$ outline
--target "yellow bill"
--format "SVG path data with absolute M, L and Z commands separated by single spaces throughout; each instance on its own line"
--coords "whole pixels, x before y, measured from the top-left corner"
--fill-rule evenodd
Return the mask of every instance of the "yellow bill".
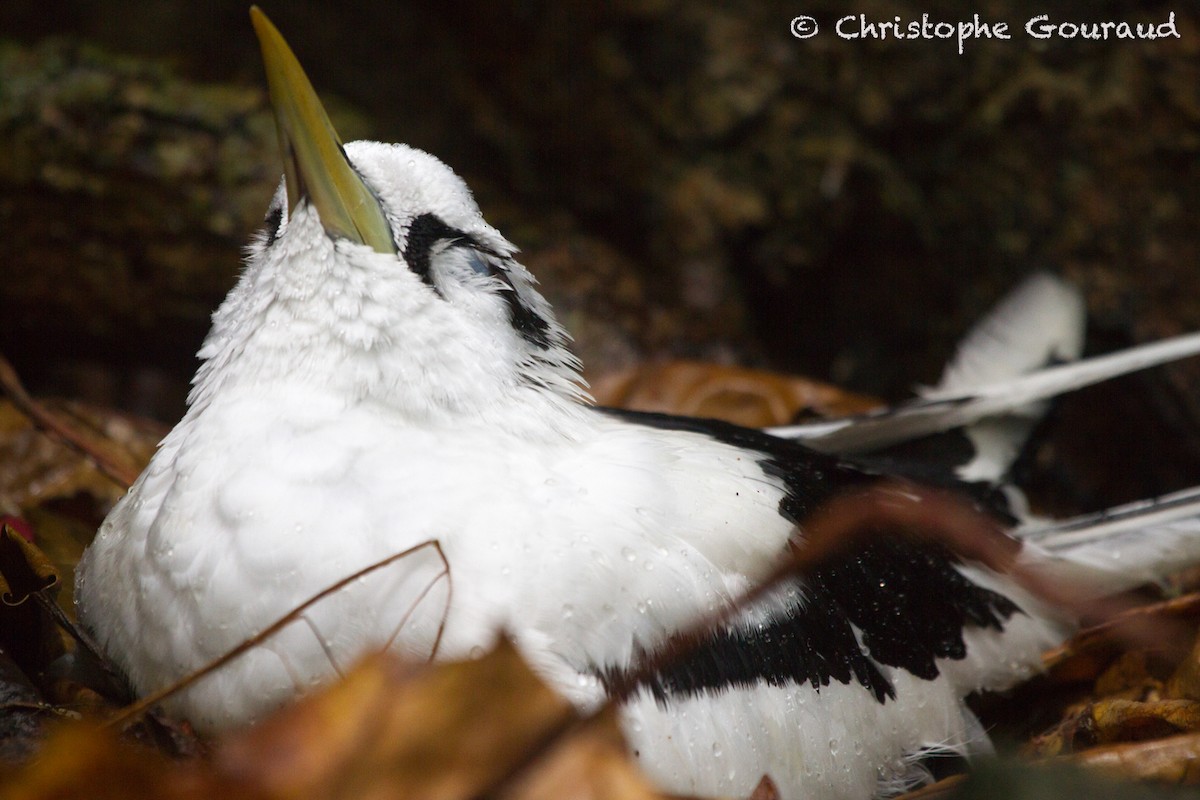
M 395 253 L 395 247 L 391 231 L 379 202 L 347 160 L 341 141 L 297 59 L 278 30 L 257 6 L 251 6 L 250 15 L 260 44 L 284 160 L 289 209 L 293 209 L 306 196 L 318 213 L 324 227 L 329 234 L 370 246 L 380 253 Z

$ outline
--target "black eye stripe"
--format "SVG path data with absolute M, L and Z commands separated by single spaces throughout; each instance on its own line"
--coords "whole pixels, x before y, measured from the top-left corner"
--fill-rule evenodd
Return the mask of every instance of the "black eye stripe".
M 481 254 L 499 258 L 498 254 L 483 246 L 467 233 L 449 226 L 434 214 L 424 214 L 414 219 L 409 228 L 403 256 L 410 269 L 441 296 L 440 288 L 434 283 L 431 273 L 431 259 L 434 247 L 440 243 L 447 242 L 453 246 L 469 247 Z M 505 285 L 500 293 L 508 308 L 510 321 L 514 329 L 528 342 L 542 349 L 550 347 L 549 323 L 531 307 L 525 304 L 513 285 L 511 277 L 492 260 L 485 260 L 487 273 L 501 281 Z
M 264 221 L 267 233 L 265 247 L 270 247 L 277 239 L 282 224 L 283 210 L 281 203 L 270 208 Z
M 403 256 L 410 269 L 434 290 L 438 291 L 430 273 L 430 264 L 433 248 L 436 244 L 447 240 L 466 245 L 477 246 L 472 237 L 461 231 L 450 226 L 433 214 L 423 214 L 414 219 L 409 228 Z

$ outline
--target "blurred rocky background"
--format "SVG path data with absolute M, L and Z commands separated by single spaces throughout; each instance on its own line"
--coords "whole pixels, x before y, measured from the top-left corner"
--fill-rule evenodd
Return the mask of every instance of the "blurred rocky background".
M 690 357 L 798 372 L 890 399 L 904 398 L 913 384 L 934 381 L 957 339 L 1001 294 L 1034 269 L 1054 270 L 1083 286 L 1092 316 L 1089 349 L 1097 351 L 1200 328 L 1200 11 L 1187 3 L 978 2 L 743 3 L 638 0 L 566 4 L 536 0 L 489 3 L 350 0 L 341 3 L 281 2 L 264 7 L 290 41 L 346 137 L 406 141 L 439 155 L 469 180 L 489 220 L 514 240 L 570 328 L 592 376 L 651 359 Z M 246 1 L 7 0 L 0 16 L 0 345 L 34 392 L 88 400 L 172 422 L 179 415 L 209 314 L 235 280 L 242 244 L 258 224 L 281 171 Z M 1109 452 L 1110 470 L 1072 488 L 1078 504 L 1109 503 L 1194 482 L 1200 473 L 1200 368 L 1191 363 L 1086 394 L 1057 412 L 1056 465 L 1071 457 L 1091 470 Z M 961 56 L 953 41 L 846 41 L 833 34 L 834 21 L 851 12 L 871 19 L 1007 21 L 1012 40 L 968 40 Z M 1025 20 L 1164 22 L 1173 11 L 1179 37 L 1150 41 L 1032 40 L 1024 31 Z M 810 40 L 793 38 L 788 23 L 800 13 L 813 15 L 823 30 Z

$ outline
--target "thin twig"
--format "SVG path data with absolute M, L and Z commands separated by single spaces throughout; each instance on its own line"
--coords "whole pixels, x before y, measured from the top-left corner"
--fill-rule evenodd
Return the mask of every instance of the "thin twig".
M 58 603 L 48 594 L 48 590 L 43 589 L 31 595 L 38 604 L 52 619 L 61 629 L 65 630 L 80 647 L 88 651 L 90 655 L 95 656 L 103 660 L 96 645 L 84 631 L 75 625 Z
M 100 670 L 108 684 L 101 693 L 114 696 L 118 694 L 125 700 L 130 696 L 126 681 L 120 672 L 100 650 L 84 629 L 73 622 L 50 592 L 52 587 L 46 587 L 28 595 L 34 602 L 59 628 L 67 633 L 77 644 L 77 654 L 86 653 Z
M 170 696 L 198 681 L 269 638 L 301 617 L 307 609 L 355 581 L 425 548 L 432 547 L 437 553 L 443 564 L 443 574 L 449 577 L 451 567 L 438 540 L 428 540 L 370 565 L 342 579 L 319 592 L 255 635 L 245 640 L 228 652 L 164 688 L 142 698 L 124 709 L 105 724 L 110 727 L 121 727 L 144 713 Z M 440 627 L 438 635 L 440 641 L 441 631 Z
M 412 615 L 437 584 L 444 575 L 449 585 L 448 591 L 453 592 L 448 564 L 444 570 L 433 577 L 411 604 L 392 634 L 381 649 L 386 651 L 391 648 L 394 642 Z M 443 612 L 433 646 L 428 661 L 432 662 L 436 656 L 449 612 L 450 603 L 448 599 Z
M 101 473 L 125 489 L 131 486 L 138 477 L 139 472 L 116 461 L 97 449 L 75 426 L 67 422 L 32 398 L 27 392 L 10 362 L 0 353 L 0 389 L 9 397 L 15 408 L 29 418 L 35 426 L 94 463 Z

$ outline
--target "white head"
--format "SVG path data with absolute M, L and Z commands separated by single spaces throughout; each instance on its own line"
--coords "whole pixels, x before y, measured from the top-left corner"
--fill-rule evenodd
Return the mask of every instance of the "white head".
M 260 12 L 254 19 L 263 47 L 288 172 L 268 210 L 266 228 L 249 246 L 246 272 L 214 317 L 214 326 L 199 355 L 204 359 L 190 402 L 202 406 L 217 388 L 233 382 L 308 382 L 344 394 L 347 403 L 370 401 L 387 405 L 416 419 L 444 419 L 470 415 L 488 416 L 507 403 L 564 405 L 586 397 L 568 338 L 526 269 L 513 258 L 516 249 L 483 219 L 465 183 L 439 159 L 408 146 L 359 141 L 342 147 L 293 55 Z

